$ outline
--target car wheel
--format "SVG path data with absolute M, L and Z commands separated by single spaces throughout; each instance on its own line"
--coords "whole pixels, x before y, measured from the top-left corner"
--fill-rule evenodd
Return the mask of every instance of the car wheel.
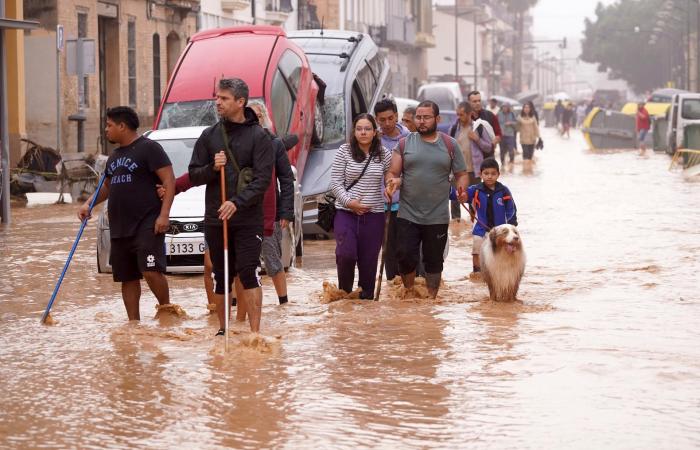
M 312 139 L 311 144 L 315 146 L 320 145 L 323 141 L 324 133 L 323 110 L 321 105 L 318 99 L 316 99 L 315 104 L 314 119 L 314 123 L 312 135 Z

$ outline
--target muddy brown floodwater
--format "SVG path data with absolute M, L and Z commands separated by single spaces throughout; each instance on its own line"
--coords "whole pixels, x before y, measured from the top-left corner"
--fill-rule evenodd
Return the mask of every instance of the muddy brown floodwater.
M 0 231 L 0 442 L 2 448 L 447 448 L 551 448 L 678 449 L 700 447 L 700 185 L 667 170 L 669 158 L 658 154 L 643 158 L 630 151 L 595 153 L 585 150 L 579 134 L 566 141 L 548 132 L 533 175 L 523 176 L 520 165 L 501 179 L 515 194 L 528 263 L 517 304 L 489 304 L 485 286 L 464 280 L 471 268 L 469 227 L 453 223 L 443 289 L 438 301 L 394 299 L 395 289 L 386 285 L 380 302 L 343 301 L 321 303 L 322 281 L 334 281 L 333 241 L 306 242 L 303 266 L 289 271 L 290 304 L 281 308 L 267 279 L 262 329 L 269 340 L 250 343 L 244 326 L 235 325 L 228 353 L 213 336 L 217 325 L 208 313 L 200 276 L 169 276 L 172 300 L 187 312 L 182 316 L 156 311 L 151 293 L 143 294 L 141 323 L 128 324 L 118 289 L 109 276 L 96 274 L 94 221 L 86 231 L 53 309 L 54 326 L 38 324 L 78 228 L 74 205 L 13 209 L 13 225 Z

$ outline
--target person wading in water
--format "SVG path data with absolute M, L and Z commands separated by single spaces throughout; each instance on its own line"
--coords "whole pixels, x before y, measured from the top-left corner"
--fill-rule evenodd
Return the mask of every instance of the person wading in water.
M 419 251 L 422 243 L 423 259 L 426 272 L 426 285 L 430 294 L 434 299 L 437 295 L 443 268 L 443 254 L 446 243 L 450 216 L 449 212 L 450 174 L 454 175 L 460 201 L 464 202 L 467 198 L 466 191 L 469 178 L 463 154 L 455 140 L 446 134 L 437 132 L 437 124 L 440 119 L 438 105 L 431 101 L 424 101 L 418 105 L 415 117 L 418 131 L 407 136 L 393 152 L 390 169 L 386 177 L 386 187 L 385 194 L 389 200 L 394 192 L 401 186 L 401 200 L 397 218 L 397 232 L 399 272 L 405 288 L 410 289 L 414 287 Z
M 262 306 L 262 292 L 259 275 L 260 258 L 264 224 L 263 197 L 270 184 L 274 162 L 273 148 L 269 135 L 259 124 L 258 116 L 247 106 L 249 91 L 247 83 L 237 78 L 219 80 L 216 96 L 216 107 L 221 120 L 216 124 L 204 130 L 195 144 L 189 167 L 190 180 L 194 186 L 206 184 L 205 205 L 205 234 L 213 265 L 215 281 L 215 298 L 220 326 L 217 335 L 224 335 L 226 307 L 230 307 L 224 301 L 224 266 L 223 221 L 227 220 L 228 234 L 232 244 L 228 247 L 229 259 L 232 263 L 229 267 L 229 288 L 237 274 L 244 288 L 237 303 L 244 302 L 252 332 L 259 332 Z M 226 198 L 221 199 L 220 170 L 226 170 Z M 244 186 L 238 181 L 246 168 L 253 174 Z M 235 158 L 239 170 L 235 168 L 231 157 Z

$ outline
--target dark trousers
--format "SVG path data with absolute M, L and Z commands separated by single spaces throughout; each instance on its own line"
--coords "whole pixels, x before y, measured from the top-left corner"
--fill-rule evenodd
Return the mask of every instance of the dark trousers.
M 509 162 L 512 163 L 514 162 L 514 151 L 516 144 L 516 140 L 515 136 L 503 136 L 500 145 L 500 155 L 501 165 L 504 165 L 506 160 L 506 156 L 510 157 L 509 158 Z
M 525 144 L 521 144 L 523 151 L 523 159 L 526 160 L 531 160 L 533 156 L 534 152 L 534 144 L 529 144 L 531 145 Z
M 391 280 L 399 275 L 398 266 L 398 261 L 396 256 L 397 242 L 396 238 L 397 234 L 396 229 L 397 211 L 392 211 L 390 216 L 389 225 L 387 233 L 387 239 L 386 246 L 384 250 L 384 259 L 385 271 L 387 280 Z
M 352 292 L 354 283 L 355 266 L 359 273 L 358 285 L 362 290 L 362 298 L 372 299 L 376 282 L 377 263 L 384 233 L 385 213 L 370 213 L 359 215 L 343 210 L 337 210 L 334 222 L 334 233 L 336 241 L 336 260 L 339 288 L 347 292 Z
M 397 238 L 400 243 L 397 254 L 400 274 L 408 274 L 417 270 L 422 244 L 422 258 L 425 268 L 425 272 L 430 274 L 441 273 L 443 269 L 443 258 L 445 247 L 447 242 L 448 224 L 420 225 L 397 217 Z

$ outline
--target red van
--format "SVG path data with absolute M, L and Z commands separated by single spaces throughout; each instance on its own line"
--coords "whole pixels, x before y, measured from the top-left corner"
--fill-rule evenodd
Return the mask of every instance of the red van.
M 290 162 L 296 167 L 300 180 L 314 135 L 322 137 L 322 120 L 315 120 L 316 111 L 320 115 L 320 105 L 317 101 L 318 87 L 314 79 L 305 53 L 288 38 L 281 27 L 256 25 L 206 30 L 193 35 L 179 59 L 171 77 L 154 124 L 154 129 L 212 125 L 218 120 L 214 100 L 217 83 L 223 77 L 239 77 L 249 85 L 250 99 L 263 99 L 267 107 L 277 135 L 296 134 L 300 141 L 289 153 Z

